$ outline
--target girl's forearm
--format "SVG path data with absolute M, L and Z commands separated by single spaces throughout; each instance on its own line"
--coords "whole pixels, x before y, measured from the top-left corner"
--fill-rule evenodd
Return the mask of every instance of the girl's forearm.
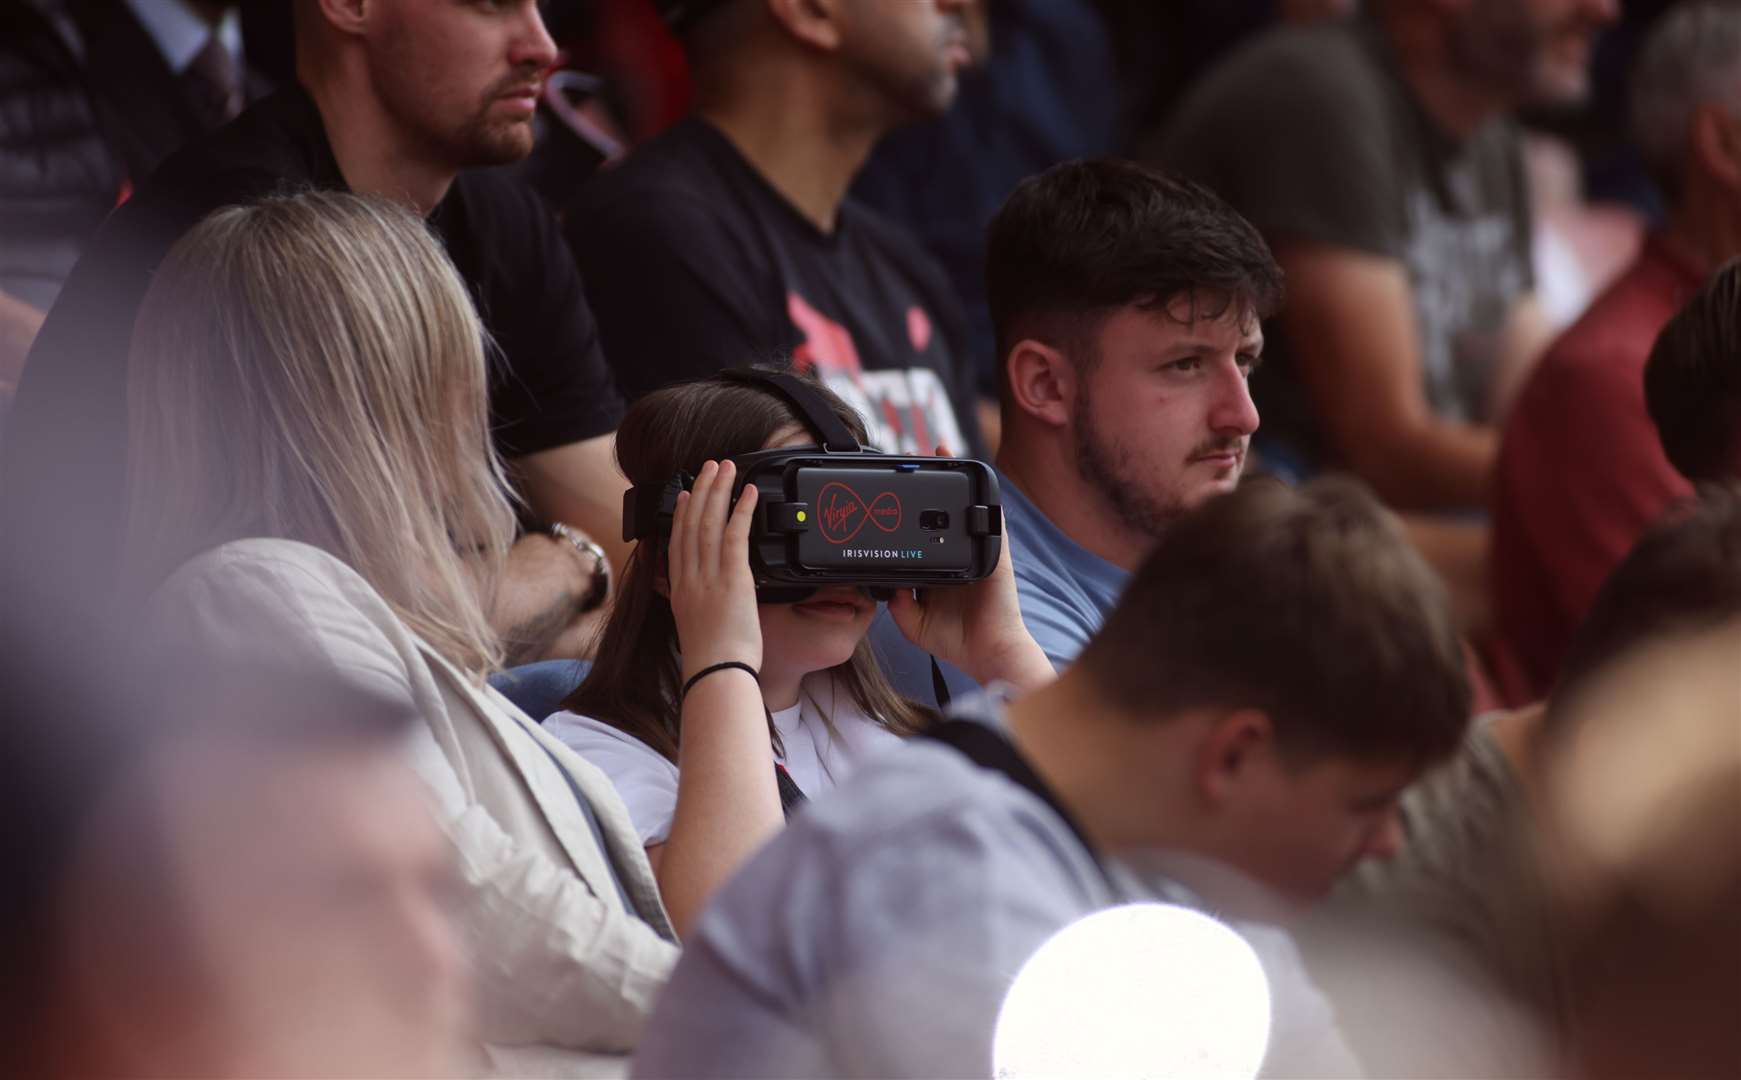
M 657 877 L 664 902 L 679 936 L 686 933 L 715 890 L 784 822 L 773 770 L 765 710 L 758 683 L 745 671 L 730 669 L 711 674 L 695 684 L 683 703 L 677 803 L 670 834 L 660 855 Z

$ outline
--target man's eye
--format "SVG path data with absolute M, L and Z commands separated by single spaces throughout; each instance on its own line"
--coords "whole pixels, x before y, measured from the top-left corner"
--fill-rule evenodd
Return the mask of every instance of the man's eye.
M 1247 378 L 1262 366 L 1263 361 L 1261 356 L 1253 354 L 1241 354 L 1238 358 L 1238 366 Z
M 1196 371 L 1202 367 L 1201 357 L 1188 357 L 1173 362 L 1165 366 L 1169 370 L 1184 372 Z

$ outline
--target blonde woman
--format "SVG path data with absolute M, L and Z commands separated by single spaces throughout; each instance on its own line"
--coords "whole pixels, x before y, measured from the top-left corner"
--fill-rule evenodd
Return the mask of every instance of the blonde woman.
M 125 562 L 144 601 L 144 633 L 228 664 L 268 657 L 397 696 L 423 717 L 408 752 L 433 794 L 462 881 L 456 906 L 479 991 L 481 1069 L 507 1074 L 583 1073 L 634 1046 L 653 997 L 675 959 L 674 937 L 641 845 L 610 783 L 485 685 L 501 651 L 484 613 L 515 527 L 500 465 L 489 448 L 483 334 L 464 287 L 423 224 L 392 204 L 350 195 L 309 193 L 216 212 L 178 242 L 156 276 L 135 327 L 128 391 L 130 434 Z

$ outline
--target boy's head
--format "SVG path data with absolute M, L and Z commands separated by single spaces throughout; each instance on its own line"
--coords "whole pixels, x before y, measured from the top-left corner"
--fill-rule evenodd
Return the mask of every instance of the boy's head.
M 1077 665 L 1097 696 L 1133 723 L 1170 725 L 1168 774 L 1180 779 L 1189 845 L 1296 899 L 1315 898 L 1364 855 L 1390 855 L 1400 841 L 1394 810 L 1402 790 L 1427 767 L 1451 755 L 1464 736 L 1470 708 L 1461 647 L 1436 578 L 1374 497 L 1354 482 L 1325 479 L 1296 490 L 1266 481 L 1247 485 L 1181 518 L 1163 537 Z

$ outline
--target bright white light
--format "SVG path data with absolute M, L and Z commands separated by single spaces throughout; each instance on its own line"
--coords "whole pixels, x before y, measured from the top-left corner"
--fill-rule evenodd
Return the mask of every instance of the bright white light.
M 1002 1007 L 994 1038 L 993 1059 L 998 1080 L 1046 1077 L 1165 1078 L 1180 1077 L 1249 1080 L 1257 1075 L 1267 1046 L 1270 1022 L 1269 990 L 1262 968 L 1250 945 L 1228 927 L 1197 911 L 1166 905 L 1142 903 L 1091 914 L 1056 934 L 1022 967 Z

